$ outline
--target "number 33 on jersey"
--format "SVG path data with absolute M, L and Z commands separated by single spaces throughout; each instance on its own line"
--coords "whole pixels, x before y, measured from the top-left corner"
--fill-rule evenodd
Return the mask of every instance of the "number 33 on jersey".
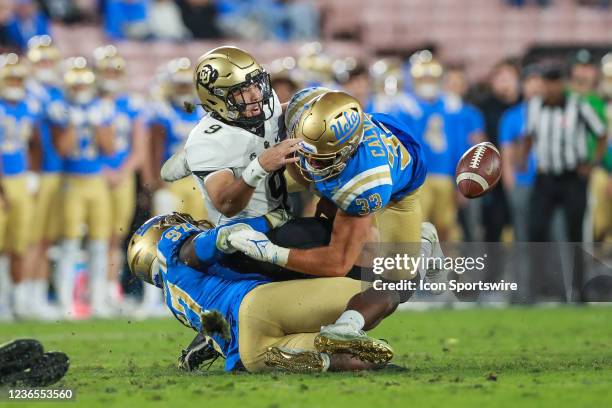
M 364 133 L 363 138 L 354 154 L 348 161 L 346 167 L 335 177 L 315 182 L 315 188 L 322 195 L 334 202 L 337 206 L 350 215 L 367 215 L 381 210 L 391 201 L 399 200 L 417 189 L 424 181 L 426 168 L 421 147 L 407 132 L 404 125 L 387 115 L 375 113 L 370 115 L 364 115 Z

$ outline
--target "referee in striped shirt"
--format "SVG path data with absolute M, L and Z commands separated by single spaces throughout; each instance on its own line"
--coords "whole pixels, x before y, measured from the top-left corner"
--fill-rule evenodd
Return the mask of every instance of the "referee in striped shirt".
M 587 200 L 587 184 L 591 168 L 601 160 L 606 146 L 606 126 L 588 103 L 575 94 L 566 93 L 562 69 L 557 66 L 549 66 L 544 69 L 545 90 L 543 98 L 534 98 L 529 103 L 527 113 L 527 127 L 526 150 L 534 149 L 537 165 L 537 174 L 530 202 L 530 224 L 529 233 L 531 242 L 547 242 L 549 238 L 552 216 L 556 207 L 561 207 L 567 224 L 569 242 L 583 242 L 582 230 Z M 588 130 L 598 137 L 597 149 L 591 162 L 589 161 L 587 147 Z

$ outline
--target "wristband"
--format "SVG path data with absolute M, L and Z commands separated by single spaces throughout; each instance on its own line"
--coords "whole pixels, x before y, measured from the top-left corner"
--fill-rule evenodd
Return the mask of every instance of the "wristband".
M 242 173 L 242 177 L 245 183 L 251 187 L 255 189 L 258 185 L 268 174 L 263 168 L 259 162 L 258 158 L 253 159 Z
M 288 262 L 289 252 L 290 254 L 290 249 L 284 247 L 276 246 L 275 251 L 275 253 L 271 262 L 282 267 L 286 266 Z

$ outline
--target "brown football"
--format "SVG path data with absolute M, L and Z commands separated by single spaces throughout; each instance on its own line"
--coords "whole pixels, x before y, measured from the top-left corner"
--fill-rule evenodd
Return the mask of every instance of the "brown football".
M 461 194 L 468 198 L 475 198 L 481 196 L 491 190 L 498 182 L 501 176 L 501 157 L 497 148 L 491 142 L 482 142 L 472 147 L 463 154 L 456 167 L 456 183 Z

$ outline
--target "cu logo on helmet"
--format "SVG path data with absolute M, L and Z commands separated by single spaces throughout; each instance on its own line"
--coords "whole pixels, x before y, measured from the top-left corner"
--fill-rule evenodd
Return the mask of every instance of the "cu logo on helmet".
M 210 90 L 211 87 L 218 78 L 218 71 L 208 64 L 203 66 L 200 71 L 198 77 L 198 85 Z

